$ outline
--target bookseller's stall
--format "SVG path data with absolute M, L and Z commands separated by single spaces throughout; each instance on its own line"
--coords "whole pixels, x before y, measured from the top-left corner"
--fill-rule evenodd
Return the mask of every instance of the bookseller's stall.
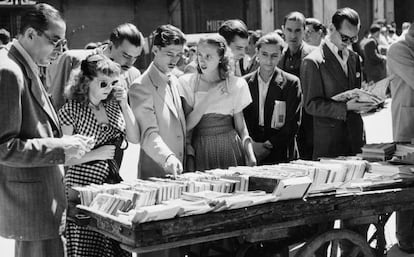
M 79 191 L 81 204 L 77 205 L 79 213 L 74 216 L 75 220 L 122 243 L 124 248 L 132 252 L 142 253 L 158 250 L 211 242 L 227 238 L 237 238 L 240 245 L 231 256 L 242 256 L 259 242 L 270 242 L 276 246 L 289 244 L 302 241 L 307 241 L 296 256 L 300 257 L 311 256 L 319 249 L 330 243 L 327 250 L 333 257 L 339 249 L 341 240 L 346 240 L 353 245 L 351 256 L 385 256 L 384 226 L 389 216 L 393 211 L 414 209 L 414 181 L 413 176 L 414 166 L 408 165 L 411 160 L 405 159 L 405 164 L 393 165 L 386 162 L 369 163 L 355 158 L 327 159 L 316 162 L 306 161 L 296 161 L 286 164 L 250 168 L 241 167 L 197 173 L 184 174 L 175 180 L 155 178 L 149 181 L 136 180 L 114 185 L 93 185 L 75 189 Z M 346 229 L 334 229 L 319 233 L 312 229 L 313 225 L 335 221 L 340 220 L 352 225 L 373 224 L 377 230 L 368 240 L 357 233 Z M 386 153 L 394 144 L 376 145 L 372 148 L 385 148 L 374 151 Z

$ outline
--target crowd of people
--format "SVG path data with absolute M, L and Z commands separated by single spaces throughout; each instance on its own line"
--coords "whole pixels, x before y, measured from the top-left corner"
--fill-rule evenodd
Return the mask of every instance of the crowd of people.
M 242 20 L 226 20 L 216 34 L 202 37 L 195 47 L 187 47 L 184 33 L 173 25 L 161 25 L 153 31 L 151 44 L 152 62 L 143 73 L 133 66 L 143 49 L 144 37 L 135 25 L 127 23 L 115 27 L 106 42 L 87 45 L 86 49 L 67 49 L 65 35 L 66 25 L 58 10 L 48 4 L 37 4 L 22 16 L 19 34 L 13 41 L 7 31 L 0 29 L 0 117 L 3 121 L 0 132 L 0 236 L 16 240 L 15 256 L 63 256 L 65 248 L 68 256 L 132 256 L 120 248 L 119 243 L 65 218 L 75 212 L 72 186 L 121 182 L 119 171 L 123 151 L 129 142 L 141 144 L 137 178 L 174 176 L 187 171 L 198 171 L 244 165 L 250 166 L 288 162 L 295 159 L 315 160 L 321 157 L 351 156 L 360 153 L 365 141 L 361 114 L 375 108 L 372 103 L 360 102 L 356 99 L 340 102 L 332 100 L 333 96 L 368 83 L 378 82 L 388 76 L 392 98 L 393 130 L 395 141 L 410 141 L 414 136 L 413 108 L 414 28 L 408 26 L 398 40 L 394 28 L 378 21 L 372 25 L 366 38 L 359 40 L 360 22 L 358 12 L 348 7 L 336 11 L 327 27 L 315 18 L 306 18 L 301 12 L 292 12 L 286 15 L 281 29 L 262 35 L 261 31 L 250 31 Z M 407 223 L 412 224 L 414 216 L 410 211 L 397 215 L 397 231 L 400 247 L 407 252 L 414 251 L 413 230 Z M 180 249 L 171 249 L 145 254 L 145 256 L 178 256 Z M 64 223 L 65 247 L 60 239 Z

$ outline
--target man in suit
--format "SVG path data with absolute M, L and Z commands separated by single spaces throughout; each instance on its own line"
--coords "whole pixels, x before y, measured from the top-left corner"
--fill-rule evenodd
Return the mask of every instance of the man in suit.
M 48 83 L 48 91 L 52 96 L 53 103 L 56 109 L 59 109 L 65 103 L 64 94 L 64 90 L 70 78 L 72 71 L 80 66 L 81 61 L 91 54 L 102 53 L 117 63 L 121 65 L 122 71 L 122 77 L 125 81 L 123 82 L 126 87 L 129 88 L 133 81 L 141 75 L 139 70 L 133 66 L 137 58 L 141 53 L 144 42 L 144 38 L 140 31 L 132 23 L 127 23 L 117 26 L 110 35 L 109 43 L 92 50 L 88 49 L 70 50 L 64 52 L 59 59 L 55 61 L 49 66 L 47 75 Z
M 356 98 L 346 102 L 337 102 L 331 99 L 335 95 L 354 88 L 360 88 L 361 84 L 361 73 L 359 56 L 347 47 L 352 43 L 356 41 L 360 26 L 359 16 L 357 12 L 349 8 L 344 8 L 339 10 L 332 16 L 332 23 L 329 28 L 329 35 L 319 49 L 315 50 L 304 59 L 301 69 L 301 80 L 304 93 L 304 100 L 305 110 L 314 117 L 314 139 L 313 158 L 316 159 L 320 157 L 336 157 L 342 155 L 354 155 L 360 152 L 364 143 L 363 132 L 363 124 L 360 112 L 366 111 L 372 108 L 371 104 L 363 103 L 359 103 Z
M 276 33 L 270 33 L 260 38 L 257 42 L 257 57 L 260 65 L 258 69 L 252 73 L 244 76 L 248 83 L 252 99 L 252 103 L 244 109 L 244 114 L 249 133 L 254 141 L 254 148 L 255 154 L 260 164 L 273 164 L 283 162 L 287 162 L 293 159 L 295 146 L 295 138 L 300 120 L 300 115 L 302 95 L 299 78 L 293 75 L 283 71 L 277 67 L 280 58 L 284 43 L 283 39 Z M 274 108 L 276 100 L 286 106 L 283 116 L 281 124 L 272 124 L 272 120 L 276 114 Z
M 377 24 L 372 24 L 370 28 L 370 37 L 366 41 L 364 45 L 364 70 L 366 75 L 366 79 L 369 83 L 370 81 L 377 82 L 383 79 L 387 76 L 386 63 L 386 56 L 380 54 L 378 46 L 378 42 L 380 34 L 381 27 Z
M 25 257 L 63 256 L 63 247 L 58 230 L 62 220 L 62 214 L 66 206 L 63 183 L 62 169 L 60 165 L 72 158 L 79 158 L 92 148 L 87 138 L 78 135 L 62 137 L 57 116 L 40 79 L 38 66 L 50 62 L 49 58 L 53 51 L 61 48 L 65 41 L 65 34 L 66 26 L 58 11 L 48 4 L 37 4 L 30 8 L 27 13 L 22 16 L 20 34 L 18 40 L 13 41 L 10 50 L 4 49 L 0 50 L 0 119 L 2 123 L 0 130 L 0 236 L 16 240 L 15 255 Z
M 171 174 L 175 175 L 182 172 L 185 153 L 184 149 L 186 132 L 184 115 L 177 86 L 178 80 L 171 72 L 176 65 L 183 52 L 185 41 L 184 34 L 177 28 L 171 25 L 162 25 L 153 32 L 154 38 L 152 50 L 154 57 L 153 61 L 143 75 L 133 82 L 129 92 L 131 106 L 135 116 L 140 125 L 142 136 L 142 140 L 138 171 L 139 178 L 158 177 L 163 177 L 167 174 Z
M 360 112 L 368 111 L 374 107 L 370 104 L 358 102 L 355 98 L 346 102 L 339 102 L 332 100 L 333 96 L 351 89 L 360 88 L 361 84 L 361 73 L 359 56 L 348 48 L 357 38 L 360 27 L 360 21 L 358 13 L 350 8 L 343 8 L 336 11 L 332 17 L 332 22 L 329 26 L 329 34 L 320 47 L 308 55 L 303 61 L 301 68 L 301 81 L 303 90 L 305 110 L 313 116 L 314 132 L 314 139 L 313 158 L 347 156 L 354 155 L 360 152 L 364 143 L 363 130 L 363 124 Z M 352 227 L 345 219 L 343 225 L 366 236 L 367 226 Z M 348 241 L 344 240 L 341 243 L 342 256 L 349 256 L 350 247 Z M 323 229 L 332 229 L 333 224 L 327 223 L 319 226 Z
M 233 68 L 235 76 L 242 76 L 248 73 L 246 72 L 249 61 L 245 58 L 246 52 L 246 48 L 249 44 L 248 40 L 249 36 L 248 31 L 246 24 L 242 21 L 237 19 L 228 20 L 223 23 L 220 27 L 218 31 L 219 34 L 224 37 L 230 49 L 232 54 L 232 58 L 234 67 Z
M 414 116 L 413 114 L 414 106 L 414 27 L 413 22 L 403 38 L 390 46 L 387 55 L 387 63 L 390 74 L 393 77 L 390 82 L 390 87 L 392 100 L 391 111 L 392 115 L 393 139 L 396 142 L 410 142 L 414 137 Z M 412 224 L 414 224 L 414 213 L 411 209 L 406 211 L 400 211 L 396 213 L 396 234 L 398 241 L 399 248 L 404 251 L 410 253 L 414 253 L 414 230 Z
M 309 53 L 313 51 L 316 47 L 311 46 L 304 42 L 304 37 L 306 25 L 306 20 L 303 14 L 299 12 L 291 12 L 284 17 L 283 28 L 287 45 L 283 51 L 278 66 L 280 68 L 284 71 L 292 74 L 300 78 L 300 69 L 302 61 Z M 297 137 L 299 156 L 302 159 L 309 160 L 312 158 L 313 144 L 313 125 L 312 118 L 302 107 L 302 115 L 299 129 Z

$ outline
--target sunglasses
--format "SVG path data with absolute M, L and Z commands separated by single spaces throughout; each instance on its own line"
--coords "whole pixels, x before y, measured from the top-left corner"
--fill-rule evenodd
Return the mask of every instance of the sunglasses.
M 356 43 L 358 40 L 358 36 L 350 37 L 341 33 L 340 31 L 337 32 L 340 34 L 342 42 L 347 43 Z
M 104 89 L 108 87 L 108 86 L 112 88 L 115 87 L 115 86 L 118 82 L 118 80 L 116 80 L 114 81 L 110 83 L 109 83 L 105 81 L 100 81 L 99 86 L 100 84 L 100 88 Z
M 56 48 L 60 48 L 64 47 L 67 43 L 67 40 L 65 38 L 61 39 L 54 39 L 46 33 L 43 31 L 38 30 L 38 33 L 44 36 L 49 42 L 52 45 Z

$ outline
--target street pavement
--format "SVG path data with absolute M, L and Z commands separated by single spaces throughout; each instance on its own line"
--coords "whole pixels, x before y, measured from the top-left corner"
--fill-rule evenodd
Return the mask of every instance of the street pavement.
M 363 116 L 365 126 L 367 143 L 392 142 L 392 127 L 390 107 L 390 101 L 387 101 L 386 108 L 376 113 Z M 130 144 L 124 155 L 124 161 L 120 171 L 122 177 L 126 180 L 137 178 L 137 167 L 139 151 L 139 145 Z M 407 254 L 400 251 L 396 245 L 395 230 L 395 215 L 392 215 L 386 226 L 385 231 L 388 246 L 389 250 L 387 256 L 390 257 L 414 257 L 414 254 Z M 14 257 L 14 241 L 6 239 L 0 237 L 0 257 Z M 294 256 L 295 251 L 291 250 L 291 256 Z

